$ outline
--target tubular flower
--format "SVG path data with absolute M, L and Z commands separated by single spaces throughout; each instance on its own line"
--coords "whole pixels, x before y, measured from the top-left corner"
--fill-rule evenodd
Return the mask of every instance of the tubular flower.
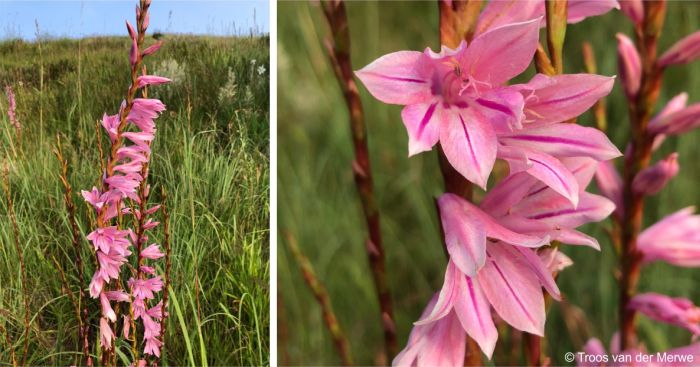
M 409 156 L 429 150 L 439 141 L 450 164 L 468 180 L 484 188 L 497 157 L 522 162 L 521 167 L 536 167 L 530 172 L 543 172 L 556 163 L 546 162 L 550 157 L 541 157 L 534 149 L 517 147 L 504 152 L 499 148 L 507 137 L 512 145 L 518 139 L 515 135 L 528 124 L 538 128 L 574 117 L 583 112 L 612 89 L 613 79 L 594 75 L 581 74 L 550 77 L 538 75 L 527 84 L 507 86 L 506 82 L 526 69 L 537 47 L 540 18 L 525 22 L 505 25 L 480 34 L 468 46 L 465 41 L 455 50 L 444 47 L 439 54 L 427 49 L 423 52 L 401 51 L 383 56 L 356 73 L 374 97 L 385 103 L 405 105 L 401 115 L 409 136 Z M 616 156 L 620 153 L 614 148 L 608 155 Z
M 654 320 L 684 328 L 696 335 L 700 335 L 700 309 L 689 300 L 685 298 L 672 298 L 665 295 L 654 293 L 645 293 L 634 296 L 628 305 L 628 307 L 637 311 Z
M 642 170 L 633 180 L 633 189 L 637 192 L 646 195 L 652 195 L 659 192 L 671 179 L 677 175 L 679 170 L 678 159 L 678 153 L 672 153 L 667 158 L 660 161 L 653 165 Z
M 694 207 L 688 207 L 670 215 L 643 231 L 638 238 L 637 247 L 644 256 L 644 262 L 663 261 L 680 267 L 695 267 L 700 266 L 700 216 L 693 215 Z

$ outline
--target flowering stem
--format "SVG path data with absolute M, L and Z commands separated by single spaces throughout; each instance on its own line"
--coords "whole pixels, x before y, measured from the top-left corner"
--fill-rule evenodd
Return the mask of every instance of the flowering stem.
M 457 0 L 450 3 L 443 1 L 438 1 L 440 17 L 439 31 L 441 44 L 451 48 L 456 48 L 464 40 L 468 41 L 473 36 L 481 5 L 481 0 Z M 438 143 L 438 157 L 446 192 L 452 193 L 471 201 L 472 197 L 472 184 L 456 171 L 448 161 L 441 147 Z M 475 366 L 482 365 L 480 348 L 472 337 L 466 336 L 465 360 L 464 366 Z M 441 243 L 445 244 L 443 232 Z
M 326 47 L 338 81 L 343 92 L 350 115 L 350 123 L 355 155 L 352 165 L 356 186 L 361 199 L 366 223 L 369 235 L 366 245 L 367 252 L 380 308 L 382 325 L 384 332 L 385 354 L 387 359 L 392 359 L 398 348 L 391 295 L 385 269 L 385 253 L 382 242 L 379 211 L 375 200 L 366 129 L 360 96 L 353 75 L 353 71 L 350 59 L 350 36 L 344 1 L 322 1 L 322 7 L 329 24 L 332 36 L 326 40 Z
M 325 287 L 318 279 L 309 260 L 301 252 L 294 237 L 289 233 L 285 233 L 286 243 L 301 271 L 304 279 L 321 307 L 324 320 L 329 331 L 342 362 L 343 366 L 350 366 L 353 364 L 350 352 L 348 341 L 339 324 L 331 305 L 330 300 Z
M 636 332 L 634 324 L 635 312 L 627 307 L 636 290 L 640 272 L 642 257 L 636 246 L 637 237 L 641 229 L 644 205 L 644 195 L 633 192 L 632 183 L 636 175 L 649 164 L 651 156 L 652 140 L 647 133 L 647 125 L 659 95 L 662 73 L 657 64 L 657 44 L 660 32 L 664 22 L 666 6 L 665 1 L 644 1 L 644 19 L 641 26 L 636 27 L 636 41 L 642 64 L 642 75 L 640 88 L 636 98 L 629 100 L 629 111 L 632 134 L 628 154 L 625 158 L 623 195 L 624 213 L 621 223 L 621 257 L 620 299 L 619 306 L 621 351 L 636 345 Z
M 60 179 L 64 189 L 64 201 L 68 215 L 69 222 L 71 227 L 72 239 L 71 239 L 75 254 L 75 266 L 77 270 L 79 283 L 79 288 L 78 299 L 76 307 L 78 307 L 77 317 L 79 325 L 78 332 L 78 336 L 83 345 L 83 355 L 88 366 L 92 366 L 92 359 L 89 353 L 89 343 L 88 339 L 89 325 L 87 321 L 89 317 L 85 295 L 86 284 L 84 280 L 82 258 L 80 244 L 81 234 L 75 218 L 75 206 L 72 197 L 72 188 L 67 178 L 68 170 L 68 162 L 63 156 L 61 141 L 58 134 L 57 139 L 56 148 L 54 152 L 58 160 L 61 167 Z M 82 316 L 80 308 L 82 306 Z
M 602 98 L 596 102 L 592 109 L 594 116 L 596 128 L 606 133 L 607 128 L 606 105 L 605 98 Z M 597 74 L 597 67 L 594 50 L 589 42 L 584 42 L 582 46 L 582 53 L 586 72 L 592 74 Z

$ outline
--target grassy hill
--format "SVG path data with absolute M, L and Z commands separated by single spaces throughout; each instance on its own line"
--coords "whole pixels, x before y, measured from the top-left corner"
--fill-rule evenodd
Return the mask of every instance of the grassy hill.
M 164 48 L 144 62 L 149 72 L 174 79 L 170 85 L 150 88 L 148 96 L 160 98 L 168 108 L 157 121 L 158 131 L 153 147 L 150 181 L 156 194 L 162 186 L 169 193 L 167 203 L 171 214 L 172 276 L 170 316 L 168 320 L 164 365 L 256 365 L 268 363 L 269 291 L 269 37 L 223 38 L 166 35 Z M 7 99 L 0 97 L 0 167 L 7 166 L 28 278 L 32 322 L 28 363 L 32 365 L 73 365 L 79 352 L 74 313 L 52 258 L 56 259 L 64 270 L 74 293 L 78 288 L 70 230 L 62 197 L 58 162 L 51 151 L 59 134 L 69 166 L 69 181 L 73 188 L 80 230 L 84 235 L 90 232 L 88 209 L 78 191 L 90 188 L 100 180 L 95 122 L 105 113 L 115 114 L 129 84 L 128 50 L 131 42 L 125 37 L 62 39 L 28 42 L 13 40 L 0 42 L 0 87 L 11 86 L 17 95 L 17 114 L 22 126 L 22 140 L 18 142 L 7 118 Z M 4 198 L 0 203 L 0 321 L 18 347 L 23 341 L 21 334 L 24 311 L 19 280 L 20 270 L 8 216 L 7 202 Z M 130 347 L 118 344 L 120 363 L 130 363 Z M 89 299 L 92 324 L 96 324 L 99 311 L 98 301 Z M 11 362 L 7 346 L 0 342 L 0 365 Z M 92 250 L 87 240 L 82 242 L 82 258 L 90 260 Z M 85 275 L 91 277 L 95 265 L 87 260 Z M 98 340 L 93 326 L 91 340 Z

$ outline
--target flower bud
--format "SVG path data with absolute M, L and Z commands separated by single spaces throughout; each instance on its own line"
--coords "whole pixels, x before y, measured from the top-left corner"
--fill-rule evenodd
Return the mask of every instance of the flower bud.
M 648 124 L 648 133 L 655 135 L 661 134 L 672 135 L 677 135 L 689 132 L 700 125 L 700 102 L 687 107 L 654 119 Z
M 644 169 L 633 179 L 633 190 L 641 194 L 648 195 L 652 195 L 660 191 L 679 171 L 678 158 L 678 153 L 672 153 L 665 159 L 658 162 L 654 165 Z
M 654 320 L 684 328 L 690 331 L 695 335 L 700 335 L 700 308 L 694 305 L 693 302 L 685 298 L 672 298 L 663 294 L 651 293 L 643 293 L 633 297 L 628 305 L 630 309 L 635 310 Z
M 644 13 L 644 9 L 642 0 L 623 0 L 619 2 L 621 12 L 622 11 L 635 25 L 639 24 L 643 21 Z
M 136 39 L 137 36 L 135 31 L 131 24 L 127 21 L 126 20 L 126 25 L 129 35 L 132 40 Z
M 672 65 L 685 64 L 700 58 L 700 31 L 698 31 L 688 36 L 687 36 L 676 43 L 659 58 L 658 64 L 663 67 Z
M 641 78 L 641 61 L 635 45 L 628 37 L 621 33 L 617 33 L 618 45 L 618 64 L 621 82 L 626 95 L 630 99 L 634 98 L 639 90 Z
M 138 46 L 137 41 L 136 39 L 132 39 L 132 44 L 129 57 L 130 63 L 132 67 L 136 64 L 138 57 Z

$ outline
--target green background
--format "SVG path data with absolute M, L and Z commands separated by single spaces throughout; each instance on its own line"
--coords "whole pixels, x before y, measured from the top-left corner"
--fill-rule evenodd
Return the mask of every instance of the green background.
M 364 249 L 365 229 L 350 167 L 352 152 L 346 107 L 320 41 L 329 32 L 319 7 L 311 3 L 281 1 L 278 6 L 278 101 L 279 257 L 280 329 L 287 331 L 279 337 L 279 360 L 281 364 L 339 364 L 318 307 L 284 245 L 283 230 L 292 233 L 326 285 L 340 323 L 347 333 L 356 364 L 374 364 L 383 344 L 378 308 Z M 407 137 L 400 119 L 400 106 L 388 106 L 372 98 L 361 85 L 377 198 L 382 217 L 382 230 L 387 256 L 387 269 L 394 302 L 400 347 L 404 346 L 412 325 L 433 293 L 441 287 L 446 261 L 441 245 L 433 199 L 441 193 L 442 185 L 435 151 L 407 159 Z M 601 224 L 585 226 L 584 231 L 598 238 L 603 248 L 600 253 L 588 248 L 564 248 L 576 264 L 561 273 L 558 282 L 569 308 L 555 302 L 549 310 L 546 327 L 546 352 L 555 365 L 565 364 L 564 353 L 578 350 L 590 335 L 598 337 L 607 345 L 617 326 L 616 256 L 604 231 L 611 223 L 607 220 Z M 357 70 L 384 54 L 400 50 L 439 49 L 437 4 L 430 2 L 351 2 L 347 4 L 351 35 L 353 68 Z M 646 226 L 676 210 L 700 202 L 699 132 L 668 140 L 654 158 L 658 159 L 677 149 L 682 171 L 663 191 L 647 201 Z M 595 50 L 600 75 L 616 75 L 616 32 L 631 35 L 632 23 L 618 11 L 568 27 L 565 51 L 565 73 L 583 72 L 581 45 L 587 39 Z M 700 271 L 657 264 L 644 268 L 639 288 L 688 298 L 700 303 L 700 290 L 695 284 L 700 278 Z M 663 51 L 683 36 L 700 28 L 700 4 L 688 2 L 670 2 L 666 24 L 659 47 Z M 689 103 L 700 100 L 700 62 L 667 71 L 660 99 L 662 103 L 684 90 L 690 94 Z M 652 352 L 689 343 L 690 333 L 639 317 L 640 338 Z M 626 105 L 619 82 L 608 99 L 607 112 L 610 138 L 623 151 L 629 132 Z M 500 339 L 495 356 L 495 363 L 508 364 L 502 348 L 510 348 Z M 579 124 L 592 125 L 592 115 L 588 112 L 579 119 Z M 534 72 L 532 66 L 521 79 L 526 81 Z

